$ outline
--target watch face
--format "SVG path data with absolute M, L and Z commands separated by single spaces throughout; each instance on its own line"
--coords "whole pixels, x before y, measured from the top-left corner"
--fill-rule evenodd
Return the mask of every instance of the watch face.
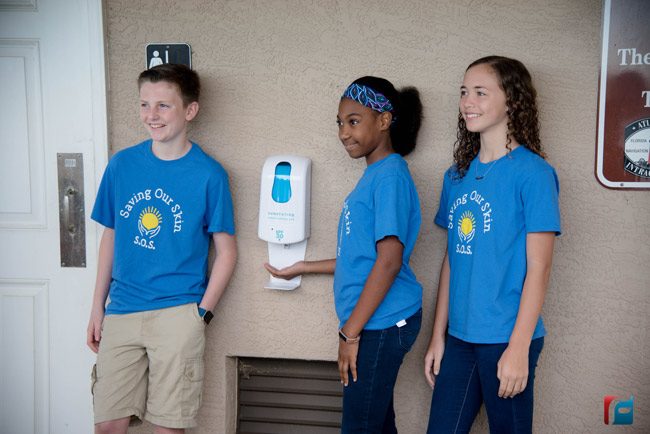
M 203 317 L 204 322 L 207 324 L 209 324 L 213 317 L 214 316 L 212 312 L 210 311 L 206 311 L 205 315 Z

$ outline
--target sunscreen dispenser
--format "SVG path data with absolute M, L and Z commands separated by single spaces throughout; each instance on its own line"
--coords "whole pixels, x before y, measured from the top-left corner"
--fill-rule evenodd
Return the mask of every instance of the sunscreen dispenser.
M 293 264 L 298 261 L 304 260 L 306 251 L 307 239 L 310 235 L 310 201 L 311 179 L 311 160 L 304 157 L 288 155 L 278 155 L 267 158 L 262 169 L 260 193 L 260 205 L 258 231 L 259 238 L 268 242 L 269 263 L 276 268 L 283 268 Z M 301 284 L 301 275 L 289 280 L 280 279 L 270 276 L 270 280 L 265 284 L 266 289 L 293 290 Z

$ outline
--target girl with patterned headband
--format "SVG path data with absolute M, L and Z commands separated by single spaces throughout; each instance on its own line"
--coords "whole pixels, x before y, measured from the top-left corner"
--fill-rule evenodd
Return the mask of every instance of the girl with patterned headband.
M 413 344 L 420 329 L 421 317 L 422 288 L 409 265 L 410 257 L 418 235 L 421 221 L 419 198 L 404 157 L 414 149 L 421 122 L 422 105 L 416 88 L 405 88 L 399 93 L 389 81 L 375 77 L 364 77 L 355 81 L 344 91 L 339 104 L 337 119 L 340 140 L 348 154 L 355 159 L 365 158 L 367 168 L 354 189 L 344 201 L 339 222 L 336 258 L 318 261 L 301 261 L 280 271 L 265 263 L 268 271 L 276 277 L 289 279 L 305 273 L 333 273 L 335 306 L 340 321 L 338 362 L 341 381 L 344 385 L 342 433 L 396 433 L 393 391 L 402 360 Z

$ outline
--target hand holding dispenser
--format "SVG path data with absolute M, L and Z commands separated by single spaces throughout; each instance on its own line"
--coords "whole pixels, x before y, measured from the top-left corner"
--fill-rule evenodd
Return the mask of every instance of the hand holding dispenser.
M 306 251 L 307 239 L 310 234 L 310 201 L 311 179 L 311 160 L 305 157 L 285 155 L 267 157 L 262 170 L 260 193 L 260 206 L 258 232 L 259 238 L 268 242 L 269 262 L 273 267 L 280 268 L 286 267 L 304 259 Z M 301 281 L 301 275 L 289 280 L 279 279 L 271 276 L 264 288 L 271 289 L 292 290 L 298 287 Z

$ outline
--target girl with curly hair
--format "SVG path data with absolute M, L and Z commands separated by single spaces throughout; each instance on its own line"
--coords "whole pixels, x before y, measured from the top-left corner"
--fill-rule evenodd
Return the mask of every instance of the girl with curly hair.
M 555 170 L 546 161 L 540 143 L 536 94 L 529 72 L 520 61 L 499 56 L 489 56 L 473 62 L 466 70 L 460 92 L 457 140 L 454 152 L 454 164 L 446 173 L 435 223 L 447 230 L 448 243 L 440 274 L 432 337 L 425 358 L 424 375 L 433 392 L 427 433 L 468 433 L 481 405 L 485 403 L 490 429 L 492 433 L 532 432 L 534 372 L 546 332 L 540 315 L 550 274 L 555 235 L 560 235 L 559 184 Z

